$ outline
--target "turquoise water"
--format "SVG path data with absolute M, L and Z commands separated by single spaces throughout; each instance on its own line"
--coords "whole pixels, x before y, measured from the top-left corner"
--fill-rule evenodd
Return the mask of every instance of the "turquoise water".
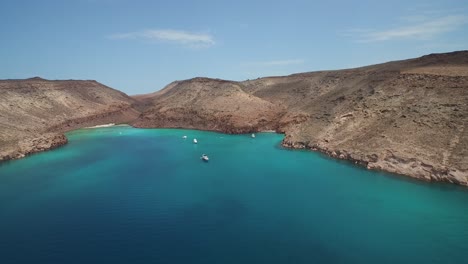
M 254 140 L 247 135 L 227 135 L 203 131 L 159 129 L 139 129 L 119 127 L 75 131 L 68 134 L 70 142 L 64 147 L 0 165 L 0 263 L 305 263 L 467 263 L 468 241 L 468 189 L 445 184 L 430 184 L 367 170 L 311 152 L 285 150 L 280 147 L 281 135 L 260 132 Z M 208 163 L 202 162 L 199 157 L 203 152 L 211 156 Z M 191 144 L 194 137 L 200 141 L 198 145 Z

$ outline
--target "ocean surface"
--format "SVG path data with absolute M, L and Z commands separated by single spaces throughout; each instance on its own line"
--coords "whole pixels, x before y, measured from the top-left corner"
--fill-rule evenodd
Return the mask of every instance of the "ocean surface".
M 468 263 L 468 188 L 445 184 L 430 184 L 403 177 L 363 169 L 346 162 L 330 159 L 318 153 L 283 149 L 280 145 L 283 135 L 260 132 L 255 139 L 247 135 L 227 135 L 210 132 L 164 129 L 136 129 L 124 126 L 78 130 L 67 134 L 70 143 L 56 150 L 40 153 L 23 159 L 0 164 L 0 263 L 205 263 L 445 263 Z M 209 163 L 199 160 L 203 152 L 210 156 Z M 194 146 L 192 138 L 197 138 L 199 143 Z

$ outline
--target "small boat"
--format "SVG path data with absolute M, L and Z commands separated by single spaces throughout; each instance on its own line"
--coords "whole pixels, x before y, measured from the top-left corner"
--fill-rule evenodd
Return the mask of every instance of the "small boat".
M 199 143 L 198 142 L 196 138 L 194 139 L 193 140 L 194 145 L 195 144 Z
M 255 134 L 253 132 L 251 135 L 252 138 L 255 138 Z
M 182 138 L 185 139 L 188 137 L 184 135 Z
M 207 162 L 208 160 L 209 162 L 209 158 L 206 154 L 202 154 L 201 158 L 202 160 Z

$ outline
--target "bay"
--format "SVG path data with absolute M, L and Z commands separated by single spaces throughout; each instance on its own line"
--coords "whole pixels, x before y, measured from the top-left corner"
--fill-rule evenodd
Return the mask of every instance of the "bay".
M 334 160 L 314 152 L 283 149 L 280 145 L 283 135 L 259 132 L 254 139 L 247 135 L 228 135 L 211 132 L 176 129 L 136 129 L 125 125 L 106 128 L 77 130 L 66 134 L 70 141 L 66 146 L 22 159 L 0 164 L 0 263 L 464 263 L 468 245 L 468 192 L 466 188 L 447 184 L 427 183 L 400 176 L 367 170 L 346 162 Z M 199 159 L 204 152 L 211 158 L 208 163 Z M 195 137 L 199 144 L 191 143 Z

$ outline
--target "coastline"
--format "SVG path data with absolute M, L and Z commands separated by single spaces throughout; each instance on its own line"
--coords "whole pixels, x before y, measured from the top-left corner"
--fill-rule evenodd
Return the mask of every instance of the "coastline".
M 364 167 L 369 170 L 377 170 L 387 172 L 428 182 L 443 182 L 466 186 L 468 187 L 468 172 L 446 167 L 438 166 L 434 164 L 428 164 L 413 157 L 409 158 L 400 157 L 389 151 L 389 154 L 382 157 L 374 153 L 370 154 L 357 153 L 351 150 L 346 150 L 332 149 L 325 146 L 321 146 L 317 144 L 313 144 L 301 142 L 295 142 L 285 137 L 282 142 L 282 146 L 291 149 L 303 149 L 311 151 L 317 151 L 335 159 L 345 160 L 360 166 Z
M 311 151 L 317 151 L 335 159 L 345 160 L 369 170 L 377 170 L 387 172 L 428 182 L 445 182 L 464 186 L 468 186 L 468 173 L 463 171 L 438 166 L 422 162 L 415 158 L 404 158 L 396 156 L 392 153 L 384 157 L 380 157 L 375 154 L 371 154 L 357 153 L 351 150 L 346 150 L 332 149 L 322 145 L 300 142 L 295 142 L 285 135 L 281 143 L 284 148 L 293 149 L 301 149 Z M 29 155 L 40 152 L 55 149 L 68 143 L 67 137 L 62 133 L 47 133 L 38 137 L 23 139 L 17 144 L 17 148 L 12 150 L 6 154 L 0 152 L 0 163 L 5 161 L 23 158 Z M 191 129 L 203 131 L 211 131 L 223 133 L 227 135 L 232 134 L 267 133 L 271 133 L 286 134 L 274 130 L 242 131 L 236 133 L 232 131 L 214 130 L 194 128 L 170 128 L 172 129 Z M 70 130 L 103 128 L 117 126 L 130 126 L 134 128 L 153 129 L 168 128 L 166 127 L 138 127 L 131 124 L 119 124 L 109 123 L 107 124 L 97 125 L 90 127 L 83 127 Z
M 32 154 L 45 151 L 54 149 L 62 146 L 67 144 L 68 140 L 66 136 L 62 133 L 46 133 L 37 137 L 30 137 L 21 139 L 17 142 L 15 142 L 14 146 L 7 147 L 0 152 L 0 163 L 11 160 L 20 159 Z
M 93 129 L 127 123 L 134 128 L 179 128 L 221 132 L 227 134 L 271 133 L 276 132 L 284 134 L 283 147 L 321 152 L 333 158 L 347 160 L 368 169 L 386 171 L 425 181 L 436 181 L 468 186 L 468 170 L 466 125 L 468 108 L 465 102 L 468 80 L 466 75 L 454 75 L 444 69 L 448 65 L 468 65 L 468 51 L 459 51 L 448 53 L 427 55 L 419 58 L 390 62 L 351 69 L 301 73 L 285 76 L 267 77 L 240 82 L 202 77 L 173 82 L 158 92 L 140 96 L 132 97 L 95 81 L 30 79 L 20 80 L 0 80 L 0 88 L 8 91 L 1 104 L 2 130 L 0 134 L 0 161 L 20 158 L 33 153 L 42 151 L 66 144 L 64 133 L 78 129 Z M 429 65 L 440 75 L 420 70 Z M 39 106 L 55 106 L 48 109 Z M 54 96 L 50 96 L 50 91 L 54 91 Z

